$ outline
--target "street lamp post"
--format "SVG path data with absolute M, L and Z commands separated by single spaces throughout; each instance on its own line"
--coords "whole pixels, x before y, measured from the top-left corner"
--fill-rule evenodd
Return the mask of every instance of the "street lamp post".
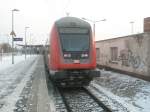
M 20 11 L 18 9 L 14 9 L 10 11 L 12 11 L 12 33 L 11 31 L 12 39 L 12 64 L 14 64 L 14 36 L 16 36 L 14 30 L 14 12 L 16 11 Z
M 30 27 L 25 27 L 25 60 L 26 60 L 27 48 L 26 50 L 27 44 L 26 39 L 26 35 L 27 29 Z
M 98 20 L 97 21 L 88 19 L 86 18 L 81 18 L 84 20 L 89 21 L 93 23 L 93 36 L 95 39 L 95 29 L 96 25 L 94 25 L 98 22 L 102 21 L 106 21 L 106 19 Z
M 132 21 L 130 22 L 131 26 L 131 34 L 135 33 L 134 32 L 134 21 Z

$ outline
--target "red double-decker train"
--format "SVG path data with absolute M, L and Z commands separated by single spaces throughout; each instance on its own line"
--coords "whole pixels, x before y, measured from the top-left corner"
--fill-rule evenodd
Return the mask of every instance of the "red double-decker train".
M 89 23 L 78 18 L 72 17 L 65 17 L 56 21 L 53 26 L 50 35 L 49 43 L 50 43 L 48 59 L 48 66 L 51 78 L 52 78 L 56 85 L 60 86 L 71 87 L 79 87 L 88 85 L 93 78 L 96 77 L 100 76 L 100 71 L 96 71 L 96 55 L 95 42 L 92 33 L 91 27 Z

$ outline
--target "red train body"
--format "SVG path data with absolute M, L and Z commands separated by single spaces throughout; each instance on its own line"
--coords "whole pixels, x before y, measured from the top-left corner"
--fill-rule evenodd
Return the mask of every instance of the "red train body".
M 72 17 L 65 17 L 55 22 L 52 28 L 50 36 L 50 48 L 49 50 L 50 54 L 48 58 L 49 60 L 48 65 L 49 63 L 49 70 L 52 77 L 56 83 L 56 84 L 64 86 L 79 86 L 88 85 L 91 80 L 95 77 L 99 76 L 100 72 L 95 70 L 96 66 L 96 55 L 95 42 L 93 38 L 92 37 L 92 33 L 91 29 L 90 24 L 80 19 Z

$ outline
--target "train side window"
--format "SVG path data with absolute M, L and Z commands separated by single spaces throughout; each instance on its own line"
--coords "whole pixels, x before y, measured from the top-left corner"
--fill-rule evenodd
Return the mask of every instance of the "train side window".
M 111 59 L 111 61 L 117 61 L 118 55 L 118 47 L 110 47 Z

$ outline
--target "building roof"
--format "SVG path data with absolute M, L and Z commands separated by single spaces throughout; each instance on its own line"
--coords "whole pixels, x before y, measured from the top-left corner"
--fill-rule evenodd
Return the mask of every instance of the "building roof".
M 150 34 L 150 33 L 146 32 L 147 33 L 141 33 L 130 35 L 125 36 L 121 37 L 117 37 L 103 40 L 99 40 L 95 42 L 97 43 L 100 42 L 113 40 L 118 39 L 126 38 L 131 37 L 139 37 L 139 38 L 143 36 L 139 36 L 145 34 Z

